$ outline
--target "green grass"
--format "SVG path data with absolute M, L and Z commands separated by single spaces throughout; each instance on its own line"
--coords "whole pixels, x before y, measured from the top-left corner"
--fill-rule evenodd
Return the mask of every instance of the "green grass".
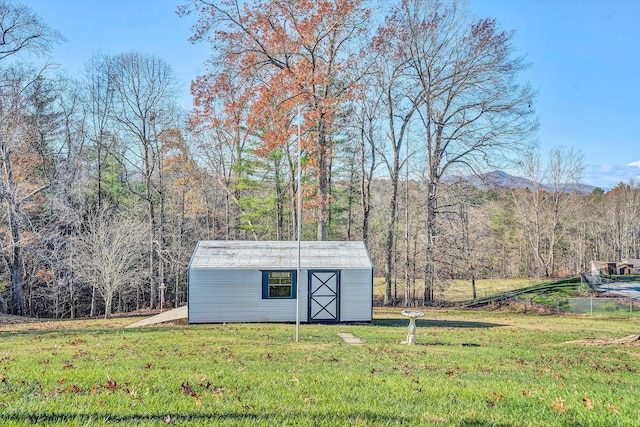
M 474 426 L 639 425 L 638 395 L 640 391 L 640 346 L 586 347 L 566 342 L 593 337 L 618 338 L 638 332 L 638 321 L 570 316 L 529 316 L 505 313 L 426 310 L 426 317 L 417 321 L 418 346 L 402 346 L 408 321 L 399 314 L 400 309 L 376 310 L 373 325 L 301 325 L 301 342 L 294 342 L 294 325 L 283 324 L 176 325 L 137 329 L 121 329 L 135 319 L 96 320 L 15 324 L 0 327 L 0 425 L 181 425 L 299 425 L 303 426 L 428 425 Z M 336 333 L 349 332 L 365 341 L 362 346 L 347 346 Z
M 505 292 L 528 287 L 539 284 L 544 283 L 544 280 L 532 278 L 510 278 L 508 279 L 482 279 L 476 280 L 476 294 L 477 298 L 482 298 L 503 293 Z M 437 285 L 436 299 L 440 301 L 453 302 L 469 301 L 473 299 L 473 292 L 470 280 L 449 280 L 451 281 L 441 282 Z M 374 300 L 380 302 L 384 300 L 385 284 L 383 277 L 376 277 L 374 280 Z M 402 300 L 404 296 L 404 291 L 405 287 L 404 280 L 398 280 L 396 285 L 398 298 Z M 420 281 L 416 281 L 416 291 L 418 295 L 422 295 L 423 290 Z

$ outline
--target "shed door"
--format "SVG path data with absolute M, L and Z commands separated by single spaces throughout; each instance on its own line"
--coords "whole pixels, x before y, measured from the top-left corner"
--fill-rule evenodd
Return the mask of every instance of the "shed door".
M 339 306 L 340 271 L 331 271 L 318 270 L 309 272 L 309 322 L 335 322 L 339 321 Z

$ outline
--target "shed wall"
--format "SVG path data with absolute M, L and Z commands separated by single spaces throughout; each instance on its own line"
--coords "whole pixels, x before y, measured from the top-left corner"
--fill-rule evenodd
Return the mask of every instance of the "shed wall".
M 218 269 L 191 268 L 189 272 L 189 323 L 248 322 L 294 322 L 296 318 L 296 299 L 262 299 L 262 274 L 260 270 Z M 307 317 L 306 305 L 307 295 L 307 280 L 304 273 L 298 283 L 298 289 L 301 307 L 300 312 L 300 320 L 306 323 Z
M 188 323 L 256 322 L 294 322 L 296 314 L 296 299 L 262 299 L 262 274 L 260 270 L 197 268 L 189 269 L 188 308 Z M 342 269 L 340 277 L 340 322 L 372 321 L 372 269 Z M 308 322 L 308 270 L 302 270 L 297 282 L 300 301 L 300 322 Z
M 372 321 L 372 269 L 354 269 L 352 270 L 342 270 L 340 278 L 341 279 L 340 302 L 340 321 L 344 322 L 365 321 Z

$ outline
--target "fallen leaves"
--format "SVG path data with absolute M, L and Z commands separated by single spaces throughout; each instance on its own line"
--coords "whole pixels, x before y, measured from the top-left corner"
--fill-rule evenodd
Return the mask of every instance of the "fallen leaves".
M 489 408 L 492 408 L 496 406 L 496 403 L 504 399 L 504 395 L 494 392 L 489 395 L 489 399 L 486 400 L 486 403 Z
M 126 394 L 130 396 L 131 397 L 135 397 L 137 394 L 134 386 L 130 388 L 126 388 L 125 390 Z
M 191 393 L 192 391 L 193 390 L 191 385 L 187 382 L 182 382 L 181 387 L 181 393 L 185 395 L 187 395 Z
M 558 399 L 552 403 L 551 406 L 555 410 L 564 414 L 566 414 L 567 411 L 566 410 L 564 407 L 564 400 L 562 399 Z
M 202 402 L 199 394 L 194 390 L 192 385 L 191 385 L 187 382 L 182 382 L 181 387 L 181 392 L 183 395 L 187 395 L 194 398 L 196 406 L 201 406 Z
M 499 401 L 504 399 L 504 396 L 502 394 L 498 394 L 494 392 L 490 394 L 490 398 L 494 400 Z
M 75 384 L 71 385 L 73 386 L 68 387 L 66 391 L 73 394 L 79 394 L 83 393 L 83 390 Z
M 593 409 L 593 404 L 591 400 L 591 399 L 586 396 L 582 399 L 582 400 L 586 408 L 590 410 Z
M 116 382 L 109 378 L 106 385 L 104 386 L 101 387 L 109 391 L 114 391 L 119 389 L 120 388 Z

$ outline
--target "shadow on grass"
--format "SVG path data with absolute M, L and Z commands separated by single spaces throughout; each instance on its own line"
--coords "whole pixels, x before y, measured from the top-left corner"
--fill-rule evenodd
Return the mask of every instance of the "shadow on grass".
M 440 320 L 416 319 L 416 327 L 431 327 L 454 328 L 490 328 L 504 326 L 508 325 L 485 322 L 466 321 L 448 320 Z M 409 319 L 374 319 L 372 324 L 376 326 L 395 327 L 407 327 L 409 323 Z
M 513 424 L 497 423 L 489 421 L 474 419 L 466 419 L 461 421 L 458 425 L 461 427 L 479 427 L 483 426 L 502 427 L 513 427 Z
M 182 414 L 178 413 L 152 414 L 153 415 L 141 414 L 121 415 L 90 413 L 69 413 L 61 412 L 33 413 L 19 412 L 11 414 L 3 414 L 2 420 L 20 423 L 36 424 L 89 425 L 95 423 L 102 424 L 145 425 L 160 423 L 161 424 L 180 425 L 186 423 L 195 423 L 199 425 L 214 425 L 221 423 L 267 425 L 275 424 L 280 425 L 283 421 L 283 414 L 263 412 L 258 413 L 247 412 Z M 356 414 L 313 414 L 299 414 L 298 421 L 305 425 L 317 425 L 320 420 L 327 422 L 331 425 L 345 425 L 352 424 L 354 420 L 365 420 L 374 424 L 392 424 L 396 425 L 405 424 L 410 421 L 405 417 L 380 414 L 369 411 L 363 411 Z
M 219 414 L 214 413 L 206 414 L 182 414 L 172 413 L 153 415 L 144 415 L 140 414 L 124 415 L 81 413 L 50 412 L 46 413 L 26 413 L 18 412 L 16 413 L 3 415 L 3 420 L 32 424 L 53 423 L 58 423 L 78 425 L 84 425 L 96 422 L 103 422 L 108 421 L 109 424 L 123 424 L 127 425 L 132 424 L 165 423 L 170 424 L 183 423 L 189 421 L 201 423 L 205 425 L 209 422 L 238 419 L 246 421 L 259 418 L 256 414 L 246 413 L 241 413 Z

